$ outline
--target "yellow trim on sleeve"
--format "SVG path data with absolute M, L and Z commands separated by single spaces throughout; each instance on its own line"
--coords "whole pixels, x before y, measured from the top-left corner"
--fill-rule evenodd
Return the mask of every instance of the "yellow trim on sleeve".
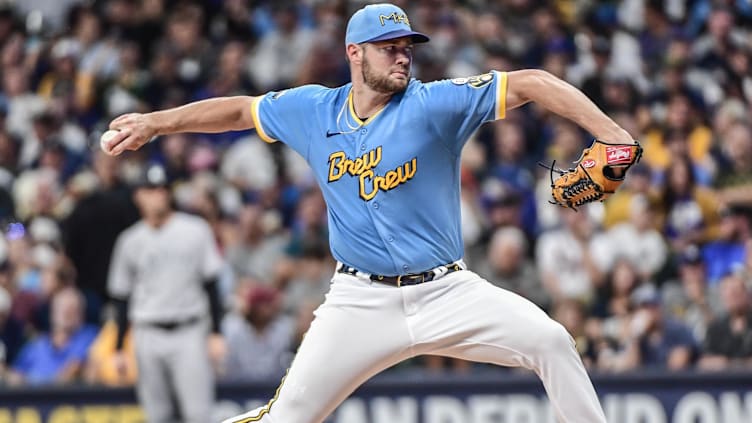
M 497 101 L 497 115 L 496 119 L 504 119 L 506 115 L 506 98 L 507 92 L 508 76 L 507 72 L 499 72 L 500 79 L 498 82 Z
M 261 139 L 268 143 L 273 143 L 277 141 L 277 140 L 269 136 L 264 129 L 259 118 L 258 111 L 259 106 L 260 102 L 263 97 L 256 97 L 253 101 L 251 107 L 251 114 L 255 129 L 257 133 Z
M 364 121 L 358 117 L 354 109 L 354 104 L 352 100 L 353 94 L 352 88 L 348 95 L 347 101 L 349 106 L 349 109 L 351 116 L 359 126 L 365 126 L 372 122 L 375 118 L 383 112 L 389 103 L 387 103 L 380 109 L 370 117 Z

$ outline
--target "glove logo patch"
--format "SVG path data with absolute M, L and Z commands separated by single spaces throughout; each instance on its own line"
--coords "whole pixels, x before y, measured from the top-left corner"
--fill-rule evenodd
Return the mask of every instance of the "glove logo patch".
M 624 176 L 617 178 L 610 171 L 610 166 L 617 165 L 626 171 L 641 158 L 642 150 L 639 143 L 629 144 L 609 144 L 595 139 L 589 148 L 585 149 L 575 167 L 565 170 L 555 167 L 555 161 L 551 166 L 539 163 L 550 171 L 551 184 L 553 201 L 551 203 L 574 209 L 585 204 L 596 201 L 602 201 L 614 193 L 624 180 Z M 554 181 L 554 173 L 560 174 Z
M 611 146 L 606 148 L 606 160 L 608 165 L 617 164 L 628 164 L 632 162 L 631 157 L 631 146 Z

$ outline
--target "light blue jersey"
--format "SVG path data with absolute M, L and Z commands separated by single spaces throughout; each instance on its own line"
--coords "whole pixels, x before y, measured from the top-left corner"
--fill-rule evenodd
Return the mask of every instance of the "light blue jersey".
M 311 85 L 267 94 L 254 100 L 252 113 L 257 133 L 267 142 L 283 141 L 302 155 L 312 167 L 327 203 L 331 251 L 336 259 L 363 272 L 384 275 L 397 275 L 420 272 L 461 259 L 463 255 L 460 206 L 460 153 L 467 139 L 484 122 L 504 118 L 508 74 L 496 71 L 482 75 L 428 83 L 412 80 L 404 92 L 394 95 L 386 106 L 363 122 L 353 112 L 351 83 L 334 89 Z

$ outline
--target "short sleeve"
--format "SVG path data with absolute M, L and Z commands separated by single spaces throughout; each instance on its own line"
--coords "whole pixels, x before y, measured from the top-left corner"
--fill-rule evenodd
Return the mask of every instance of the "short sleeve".
M 425 84 L 425 99 L 428 115 L 432 117 L 441 137 L 452 151 L 459 153 L 467 140 L 478 127 L 485 122 L 502 119 L 506 116 L 507 72 L 492 71 L 484 74 L 469 77 L 438 81 Z
M 34 351 L 37 347 L 38 343 L 38 340 L 34 341 L 31 341 L 25 345 L 21 350 L 13 364 L 12 368 L 19 373 L 23 374 L 27 374 L 30 370 L 32 366 L 33 361 Z
M 70 361 L 85 361 L 88 355 L 91 346 L 97 338 L 98 333 L 98 329 L 91 325 L 85 325 L 76 336 L 75 343 L 72 345 Z
M 133 286 L 132 271 L 127 254 L 127 236 L 128 232 L 124 232 L 117 240 L 113 251 L 107 284 L 108 292 L 112 297 L 120 299 L 127 299 L 131 294 Z
M 276 92 L 270 92 L 255 99 L 252 104 L 252 116 L 255 128 L 260 138 L 269 143 L 281 141 L 298 151 L 305 157 L 310 138 L 306 133 L 310 130 L 316 110 L 315 104 L 317 95 L 325 88 L 317 85 L 308 85 Z
M 218 277 L 221 271 L 222 265 L 223 262 L 215 239 L 214 238 L 210 228 L 208 225 L 204 225 L 204 237 L 206 238 L 204 243 L 206 250 L 202 256 L 203 261 L 202 266 L 202 275 L 205 280 Z

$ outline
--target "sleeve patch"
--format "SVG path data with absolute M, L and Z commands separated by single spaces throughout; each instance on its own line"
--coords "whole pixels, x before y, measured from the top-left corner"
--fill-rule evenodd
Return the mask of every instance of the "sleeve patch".
M 469 77 L 465 77 L 455 78 L 450 81 L 456 85 L 468 85 L 474 88 L 481 88 L 487 85 L 493 81 L 493 77 L 492 73 L 484 73 L 486 74 L 477 75 Z

